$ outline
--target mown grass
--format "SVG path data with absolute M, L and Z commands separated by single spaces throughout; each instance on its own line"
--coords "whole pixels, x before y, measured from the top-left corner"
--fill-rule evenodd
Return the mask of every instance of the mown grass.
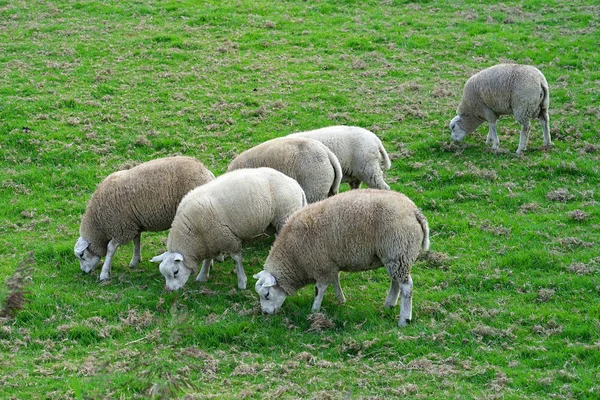
M 28 275 L 26 302 L 14 317 L 0 319 L 0 392 L 7 398 L 251 397 L 386 398 L 404 395 L 421 398 L 597 398 L 599 390 L 599 191 L 598 6 L 592 1 L 459 2 L 351 1 L 185 1 L 145 2 L 0 1 L 0 233 L 0 282 L 5 283 L 31 251 L 34 255 L 33 271 Z M 261 316 L 254 290 L 236 290 L 231 259 L 216 266 L 208 284 L 189 282 L 181 293 L 165 293 L 160 271 L 146 260 L 164 250 L 166 233 L 146 234 L 143 239 L 143 263 L 135 271 L 127 268 L 133 245 L 122 246 L 115 257 L 111 282 L 99 284 L 97 274 L 83 275 L 72 252 L 81 215 L 98 182 L 112 171 L 161 156 L 181 154 L 197 156 L 218 176 L 236 154 L 269 138 L 334 124 L 360 125 L 379 134 L 394 161 L 387 178 L 393 189 L 407 194 L 425 211 L 432 229 L 432 255 L 414 265 L 414 324 L 402 330 L 396 327 L 397 310 L 385 310 L 382 305 L 389 283 L 384 270 L 342 276 L 348 302 L 342 306 L 327 292 L 323 316 L 310 317 L 313 288 L 306 288 L 285 302 L 281 315 Z M 492 154 L 485 147 L 485 125 L 459 145 L 450 144 L 447 123 L 453 117 L 466 79 L 480 69 L 504 61 L 533 64 L 543 71 L 551 87 L 551 128 L 556 147 L 542 151 L 540 125 L 533 121 L 529 148 L 523 157 L 515 156 L 519 126 L 508 116 L 499 121 L 501 151 Z M 271 238 L 249 244 L 243 255 L 248 276 L 260 270 L 271 243 Z M 0 300 L 9 296 L 7 288 L 0 290 Z

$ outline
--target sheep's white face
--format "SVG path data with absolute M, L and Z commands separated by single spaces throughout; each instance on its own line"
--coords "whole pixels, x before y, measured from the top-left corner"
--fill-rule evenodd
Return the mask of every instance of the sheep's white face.
M 452 140 L 457 141 L 461 141 L 465 137 L 467 133 L 463 128 L 461 124 L 462 120 L 460 116 L 458 115 L 451 120 L 450 125 L 449 125 L 452 132 L 451 135 Z
M 159 269 L 161 273 L 166 279 L 166 287 L 170 290 L 178 290 L 184 286 L 192 272 L 193 271 L 184 265 L 184 258 L 180 253 L 172 252 L 166 252 L 151 259 L 150 262 L 160 262 Z
M 89 273 L 99 264 L 101 257 L 91 252 L 89 248 L 90 243 L 85 239 L 80 237 L 77 241 L 74 248 L 74 252 L 80 263 L 80 267 L 83 272 Z
M 278 286 L 275 277 L 267 271 L 262 271 L 259 273 L 254 275 L 253 277 L 258 280 L 255 285 L 255 289 L 260 298 L 261 308 L 264 313 L 273 314 L 279 311 L 286 297 L 286 293 Z

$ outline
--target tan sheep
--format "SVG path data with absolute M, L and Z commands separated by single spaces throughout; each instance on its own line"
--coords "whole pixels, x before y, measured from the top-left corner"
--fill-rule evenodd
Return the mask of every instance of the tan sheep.
M 134 253 L 129 266 L 136 267 L 141 260 L 141 233 L 145 231 L 162 231 L 170 228 L 180 200 L 191 190 L 214 179 L 214 175 L 199 161 L 190 157 L 177 156 L 157 159 L 139 165 L 130 169 L 112 173 L 100 183 L 88 203 L 80 225 L 80 236 L 75 245 L 74 252 L 80 262 L 81 269 L 88 274 L 99 264 L 101 257 L 106 256 L 99 279 L 103 281 L 109 279 L 112 259 L 118 247 L 134 240 Z
M 306 198 L 309 203 L 321 200 L 337 193 L 342 176 L 342 172 L 340 164 L 333 152 L 320 142 L 312 139 L 304 138 L 283 137 L 270 140 L 245 151 L 236 157 L 229 165 L 228 171 L 245 168 L 269 167 L 275 169 L 296 180 L 305 192 Z
M 393 191 L 373 189 L 364 189 L 345 192 L 303 208 L 292 215 L 275 240 L 264 266 L 264 270 L 253 276 L 258 280 L 255 287 L 259 295 L 263 312 L 273 313 L 280 309 L 285 298 L 292 295 L 299 289 L 311 283 L 316 283 L 317 294 L 312 307 L 313 312 L 319 311 L 325 290 L 332 283 L 339 302 L 345 302 L 339 279 L 339 271 L 355 272 L 374 269 L 384 266 L 391 278 L 391 286 L 385 303 L 385 307 L 395 307 L 401 292 L 402 298 L 399 325 L 404 326 L 412 320 L 412 289 L 411 266 L 421 251 L 429 249 L 429 227 L 425 217 L 412 201 L 402 194 Z

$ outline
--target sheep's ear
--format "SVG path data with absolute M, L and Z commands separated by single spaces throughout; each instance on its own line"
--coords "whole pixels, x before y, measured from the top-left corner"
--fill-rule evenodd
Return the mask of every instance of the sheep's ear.
M 162 262 L 167 254 L 167 252 L 165 252 L 160 255 L 153 257 L 150 261 L 150 262 L 155 263 Z
M 263 287 L 269 287 L 274 286 L 278 283 L 275 281 L 275 277 L 268 272 L 263 270 L 259 272 L 259 273 L 252 276 L 254 279 L 258 279 L 257 285 L 261 285 Z
M 179 253 L 175 253 L 174 256 L 174 261 L 182 261 L 184 260 L 183 255 L 182 255 Z
M 89 246 L 90 245 L 89 241 L 81 237 L 79 237 L 74 247 L 74 250 L 75 254 L 82 254 Z
M 253 275 L 253 278 L 259 280 L 262 278 L 262 273 L 265 271 L 262 271 L 258 273 Z
M 257 281 L 262 284 L 263 287 L 271 287 L 276 285 L 276 280 L 274 276 L 270 273 L 263 270 L 257 274 L 252 277 L 259 280 Z

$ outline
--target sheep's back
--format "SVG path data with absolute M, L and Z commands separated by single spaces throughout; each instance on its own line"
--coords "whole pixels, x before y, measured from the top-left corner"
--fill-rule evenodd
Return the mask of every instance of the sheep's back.
M 498 115 L 512 114 L 515 107 L 532 102 L 539 103 L 542 99 L 542 85 L 547 86 L 544 76 L 537 68 L 528 65 L 510 64 L 500 64 L 483 70 L 469 78 L 464 86 L 463 98 L 459 107 L 459 113 L 468 113 L 477 110 L 482 114 L 480 107 L 484 106 L 494 111 Z
M 192 189 L 213 179 L 212 173 L 199 161 L 189 157 L 168 157 L 147 162 L 130 169 L 116 172 L 108 176 L 98 187 L 88 205 L 88 210 L 95 213 L 96 224 L 100 225 L 109 237 L 117 239 L 121 242 L 126 242 L 132 239 L 139 231 L 160 231 L 169 229 L 175 215 L 179 202 Z

